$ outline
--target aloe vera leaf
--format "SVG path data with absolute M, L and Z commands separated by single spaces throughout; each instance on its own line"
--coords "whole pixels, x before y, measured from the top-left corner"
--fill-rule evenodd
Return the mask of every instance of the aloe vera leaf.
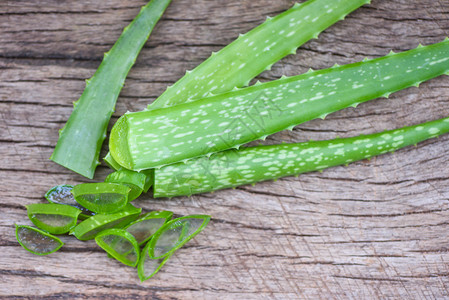
M 206 215 L 190 215 L 180 218 L 174 219 L 167 223 L 158 230 L 150 241 L 148 248 L 148 254 L 151 259 L 159 259 L 170 255 L 194 237 L 203 230 L 210 220 L 211 217 Z
M 68 205 L 76 208 L 82 211 L 79 217 L 81 219 L 85 219 L 96 214 L 97 213 L 93 212 L 82 206 L 76 201 L 71 192 L 74 186 L 72 185 L 58 185 L 48 190 L 44 197 L 51 203 L 57 204 Z
M 44 231 L 30 226 L 22 225 L 16 225 L 15 234 L 16 232 L 16 237 L 19 243 L 23 248 L 32 253 L 38 255 L 47 255 L 55 252 L 61 248 L 64 244 L 60 239 Z
M 301 143 L 251 147 L 238 150 L 229 150 L 215 154 L 208 158 L 200 158 L 183 163 L 179 163 L 164 167 L 155 171 L 154 197 L 169 197 L 190 195 L 207 192 L 275 179 L 323 169 L 335 166 L 342 165 L 394 151 L 449 132 L 449 117 L 426 123 L 385 132 L 348 138 Z
M 340 0 L 336 1 L 318 0 L 311 0 L 302 4 L 296 3 L 292 8 L 273 18 L 267 18 L 266 22 L 244 35 L 240 35 L 238 39 L 220 51 L 212 54 L 212 56 L 192 71 L 188 71 L 185 76 L 177 82 L 152 103 L 148 106 L 149 110 L 173 106 L 194 101 L 206 97 L 212 93 L 217 94 L 228 92 L 235 88 L 247 86 L 252 79 L 265 70 L 269 70 L 273 64 L 287 55 L 296 53 L 296 49 L 309 40 L 317 37 L 321 32 L 364 4 L 368 4 L 371 0 Z M 112 157 L 109 152 L 104 159 L 111 168 L 118 170 L 121 166 Z
M 79 204 L 96 213 L 114 213 L 124 208 L 128 202 L 128 195 L 132 189 L 126 185 L 106 182 L 107 183 L 88 183 L 76 185 L 71 191 L 75 199 Z
M 143 193 L 144 191 L 146 194 L 153 184 L 154 176 L 154 171 L 151 169 L 147 170 L 144 170 L 139 173 L 145 175 L 145 181 L 143 189 Z M 108 152 L 106 156 L 105 155 L 104 160 L 110 168 L 116 171 L 125 170 L 124 168 L 115 161 L 109 152 Z M 131 170 L 126 170 L 129 171 Z
M 108 254 L 124 264 L 129 266 L 136 267 L 139 260 L 140 254 L 140 249 L 138 244 L 134 236 L 125 230 L 113 228 L 103 231 L 96 236 L 95 240 L 100 247 L 105 250 Z
M 130 191 L 128 195 L 128 200 L 129 202 L 134 200 L 140 196 L 144 189 L 146 180 L 146 176 L 143 174 L 124 169 L 122 169 L 119 171 L 113 172 L 106 177 L 105 182 L 108 183 L 118 183 L 129 187 Z
M 64 128 L 60 131 L 59 138 L 55 149 L 50 159 L 59 164 L 92 180 L 96 168 L 99 164 L 99 156 L 101 147 L 106 135 L 107 126 L 111 116 L 115 109 L 116 101 L 123 86 L 127 75 L 134 63 L 141 49 L 147 40 L 154 27 L 171 1 L 172 0 L 153 0 L 143 7 L 135 19 L 124 29 L 122 34 L 110 51 L 106 53 L 101 64 L 93 77 L 86 81 L 86 87 L 80 99 L 74 103 L 74 109 Z
M 174 212 L 166 211 L 154 211 L 144 215 L 135 221 L 125 227 L 125 230 L 133 235 L 136 239 L 139 245 L 142 245 L 148 241 L 154 234 L 157 230 L 172 218 Z
M 124 227 L 136 219 L 137 219 L 141 211 L 141 208 L 137 208 L 130 204 L 128 204 L 122 211 L 112 214 L 98 214 L 87 219 L 77 225 L 70 233 L 80 240 L 89 240 L 95 238 L 96 235 L 102 231 L 112 228 L 122 228 Z
M 54 234 L 63 234 L 68 232 L 76 226 L 79 215 L 82 211 L 74 207 L 68 205 L 52 204 L 38 204 L 32 204 L 26 206 L 29 219 L 32 221 L 34 225 L 43 230 L 49 233 Z
M 151 259 L 148 254 L 148 250 L 150 245 L 149 241 L 141 252 L 140 259 L 138 263 L 138 275 L 141 282 L 145 281 L 149 279 L 155 275 L 163 266 L 166 262 L 170 259 L 171 255 L 168 255 L 162 258 L 158 259 Z
M 237 148 L 241 145 L 259 139 L 264 139 L 269 135 L 317 118 L 324 118 L 330 113 L 380 97 L 387 97 L 392 93 L 411 86 L 416 86 L 427 80 L 449 72 L 449 38 L 443 42 L 400 53 L 391 53 L 385 57 L 308 73 L 293 77 L 274 81 L 168 108 L 126 114 L 119 119 L 112 129 L 109 145 L 111 154 L 118 163 L 128 169 L 137 170 L 155 168 L 232 148 Z
M 220 51 L 216 53 L 193 70 L 186 72 L 185 76 L 168 89 L 147 108 L 154 109 L 172 106 L 204 98 L 211 93 L 217 94 L 227 92 L 236 87 L 247 86 L 251 80 L 264 71 L 270 69 L 273 64 L 288 55 L 296 53 L 297 48 L 311 39 L 316 38 L 324 30 L 340 20 L 353 11 L 365 4 L 370 3 L 370 0 L 310 0 L 301 4 L 297 3 L 290 9 L 273 18 L 267 18 L 266 22 L 247 33 L 239 36 L 239 38 Z

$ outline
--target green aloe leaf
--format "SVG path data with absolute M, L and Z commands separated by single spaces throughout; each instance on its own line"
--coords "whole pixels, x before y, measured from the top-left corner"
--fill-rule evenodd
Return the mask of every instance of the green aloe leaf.
M 266 180 L 272 180 L 287 176 L 297 175 L 302 173 L 321 170 L 330 167 L 347 164 L 352 162 L 395 151 L 400 149 L 449 132 L 449 117 L 446 118 L 412 126 L 373 134 L 355 137 L 302 143 L 249 147 L 238 150 L 228 150 L 213 155 L 209 158 L 205 157 L 191 160 L 186 163 L 178 163 L 155 170 L 155 176 L 154 197 L 189 196 L 193 194 L 208 192 L 260 182 Z
M 144 169 L 160 167 L 233 148 L 237 148 L 246 143 L 259 139 L 264 140 L 267 136 L 317 118 L 324 118 L 330 113 L 381 97 L 388 97 L 392 93 L 413 86 L 417 86 L 422 82 L 449 72 L 449 38 L 443 42 L 400 53 L 392 53 L 384 57 L 318 71 L 257 85 L 204 99 L 167 108 L 126 114 L 119 119 L 112 129 L 109 143 L 111 155 L 120 164 L 126 168 L 138 171 Z
M 153 0 L 143 7 L 137 16 L 123 31 L 120 37 L 109 52 L 105 53 L 103 61 L 93 77 L 86 81 L 86 87 L 80 99 L 74 103 L 74 109 L 64 128 L 60 130 L 60 136 L 51 158 L 55 162 L 92 180 L 96 168 L 99 164 L 99 156 L 101 147 L 106 135 L 107 127 L 111 116 L 115 108 L 116 101 L 123 86 L 128 73 L 156 24 L 172 0 Z
M 89 240 L 95 238 L 96 235 L 102 231 L 112 228 L 122 228 L 124 227 L 136 219 L 137 219 L 141 211 L 141 208 L 137 208 L 130 204 L 128 204 L 122 211 L 112 214 L 98 214 L 87 219 L 77 225 L 70 233 L 76 236 L 80 240 Z
M 60 239 L 44 231 L 30 226 L 22 225 L 16 225 L 16 237 L 21 246 L 28 251 L 34 254 L 39 255 L 47 255 L 55 252 L 61 248 L 64 244 Z
M 150 241 L 150 245 L 148 247 L 149 255 L 151 259 L 159 259 L 171 254 L 181 247 L 203 230 L 210 220 L 211 217 L 206 215 L 191 215 L 175 219 L 167 223 L 158 230 Z
M 169 211 L 154 211 L 144 215 L 138 219 L 127 226 L 126 226 L 125 230 L 133 235 L 136 239 L 139 245 L 146 243 L 157 231 L 161 227 L 173 217 L 173 213 Z
M 39 228 L 43 230 L 52 234 L 63 234 L 68 232 L 76 226 L 79 215 L 82 211 L 74 207 L 68 205 L 52 204 L 32 204 L 26 206 L 28 214 L 29 219 Z
M 96 214 L 96 213 L 89 210 L 78 203 L 73 196 L 71 192 L 74 186 L 72 185 L 57 185 L 49 190 L 45 195 L 45 197 L 50 203 L 68 205 L 80 209 L 82 213 L 79 216 L 80 219 L 85 219 Z
M 140 253 L 140 249 L 138 244 L 134 236 L 125 230 L 113 228 L 103 231 L 96 236 L 95 239 L 98 245 L 105 250 L 108 254 L 124 264 L 130 266 L 135 267 L 139 261 Z
M 130 171 L 131 170 L 121 169 L 121 170 L 114 172 L 110 174 L 106 177 L 105 182 L 110 183 L 116 183 L 124 185 L 129 187 L 130 191 L 128 195 L 128 201 L 130 202 L 138 198 L 143 191 L 145 187 L 146 177 L 144 174 Z
M 206 60 L 192 71 L 187 71 L 185 76 L 164 92 L 161 96 L 148 106 L 150 110 L 173 106 L 207 97 L 210 93 L 219 94 L 228 92 L 235 88 L 247 86 L 251 80 L 264 71 L 269 70 L 274 63 L 291 54 L 296 53 L 296 49 L 308 41 L 317 38 L 322 31 L 339 21 L 344 19 L 348 14 L 365 4 L 370 3 L 370 0 L 312 0 L 302 3 L 297 3 L 290 9 L 272 18 L 268 17 L 264 23 L 245 34 L 241 34 L 236 40 Z
M 72 193 L 76 201 L 83 206 L 92 211 L 103 214 L 116 212 L 124 208 L 128 202 L 128 195 L 131 189 L 129 187 L 122 184 L 108 183 L 88 183 L 84 184 L 79 184 L 72 189 Z
M 141 252 L 140 259 L 138 263 L 138 275 L 141 282 L 145 281 L 153 277 L 163 266 L 170 258 L 171 254 L 161 258 L 157 259 L 152 259 L 148 254 L 150 243 L 148 242 Z

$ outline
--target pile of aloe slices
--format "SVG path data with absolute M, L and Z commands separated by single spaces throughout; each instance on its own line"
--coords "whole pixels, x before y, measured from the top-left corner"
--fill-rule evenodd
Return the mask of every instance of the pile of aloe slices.
M 34 254 L 41 255 L 46 255 L 56 252 L 65 244 L 56 235 L 71 234 L 81 241 L 95 239 L 98 245 L 107 252 L 109 256 L 128 266 L 137 267 L 140 280 L 144 281 L 154 276 L 173 254 L 177 250 L 203 230 L 210 220 L 210 216 L 202 215 L 191 215 L 173 219 L 173 213 L 169 211 L 154 211 L 140 215 L 142 210 L 128 203 L 128 198 L 131 193 L 131 189 L 125 185 L 114 183 L 98 183 L 93 184 L 81 184 L 74 187 L 69 185 L 60 185 L 49 190 L 45 196 L 50 203 L 45 203 L 32 204 L 27 206 L 28 217 L 37 228 L 25 225 L 16 225 L 16 236 L 20 244 L 27 250 Z

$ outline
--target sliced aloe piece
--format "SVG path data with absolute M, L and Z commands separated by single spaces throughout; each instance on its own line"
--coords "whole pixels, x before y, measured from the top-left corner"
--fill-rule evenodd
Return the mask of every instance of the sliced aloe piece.
M 131 189 L 127 186 L 121 184 L 111 183 L 86 183 L 84 184 L 76 185 L 72 190 L 72 194 L 77 202 L 88 209 L 97 213 L 113 213 L 122 210 L 128 202 L 128 195 Z
M 140 254 L 140 249 L 138 244 L 134 236 L 125 230 L 119 229 L 114 228 L 103 231 L 96 236 L 95 239 L 98 245 L 105 250 L 108 254 L 126 265 L 134 267 L 136 266 L 139 260 Z
M 147 193 L 149 189 L 153 186 L 154 182 L 154 169 L 150 169 L 148 170 L 144 170 L 140 172 L 146 175 L 145 185 L 144 188 L 144 192 Z
M 43 230 L 52 234 L 63 234 L 68 232 L 76 226 L 79 215 L 82 211 L 74 207 L 68 205 L 52 204 L 32 204 L 26 206 L 28 214 L 29 219 L 39 228 Z
M 143 170 L 139 173 L 144 175 L 146 176 L 145 180 L 145 184 L 143 190 L 146 194 L 153 184 L 154 178 L 154 171 L 153 169 L 149 169 L 147 170 Z M 123 170 L 123 167 L 120 165 L 115 161 L 110 153 L 108 153 L 104 158 L 104 160 L 108 166 L 112 169 L 116 171 Z
M 72 193 L 71 195 L 71 190 L 72 190 L 74 186 L 72 185 L 58 185 L 51 188 L 51 189 L 46 192 L 45 197 L 49 202 L 59 204 L 64 204 L 73 206 L 78 204 L 74 199 Z
M 141 283 L 142 282 L 149 279 L 155 275 L 163 266 L 168 260 L 171 256 L 172 255 L 168 255 L 162 258 L 156 259 L 151 259 L 148 254 L 148 250 L 151 243 L 147 243 L 141 253 L 138 265 L 138 275 L 140 279 Z
M 34 254 L 39 255 L 47 255 L 57 251 L 65 244 L 58 238 L 39 229 L 30 226 L 22 225 L 16 225 L 16 237 L 21 246 L 28 251 Z
M 122 211 L 112 214 L 105 215 L 101 214 L 96 215 L 89 218 L 77 225 L 70 233 L 76 236 L 80 240 L 89 240 L 94 238 L 99 233 L 107 229 L 114 228 L 122 228 L 127 225 L 131 222 L 138 218 L 142 208 L 137 208 L 130 204 L 128 204 Z
M 149 256 L 153 259 L 158 259 L 171 254 L 182 246 L 203 230 L 210 220 L 210 216 L 204 215 L 191 215 L 172 220 L 160 228 L 154 235 L 150 242 L 149 249 Z
M 124 169 L 119 170 L 110 174 L 106 177 L 105 182 L 110 183 L 116 183 L 121 184 L 127 186 L 131 189 L 128 195 L 128 200 L 129 202 L 134 200 L 140 196 L 144 189 L 146 180 L 146 175 L 128 170 Z
M 157 231 L 161 227 L 168 221 L 170 220 L 173 215 L 173 213 L 169 211 L 154 211 L 149 213 L 145 214 L 141 217 L 127 226 L 126 226 L 125 230 L 133 235 L 136 239 L 139 245 L 146 243 Z
M 79 216 L 80 219 L 85 219 L 96 214 L 97 213 L 93 212 L 82 206 L 76 201 L 71 192 L 74 186 L 72 185 L 57 185 L 49 190 L 45 195 L 45 197 L 50 203 L 68 205 L 75 207 L 81 210 L 83 212 Z

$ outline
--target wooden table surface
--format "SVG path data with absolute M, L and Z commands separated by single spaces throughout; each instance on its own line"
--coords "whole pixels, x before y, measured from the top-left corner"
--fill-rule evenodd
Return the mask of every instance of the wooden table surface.
M 85 85 L 84 80 L 94 73 L 103 56 L 144 4 L 145 0 L 38 0 L 2 0 L 0 4 L 0 212 L 0 298 L 64 299 L 88 298 L 111 299 L 449 299 L 449 172 L 449 135 L 373 159 L 323 171 L 205 195 L 154 200 L 148 193 L 134 203 L 145 210 L 171 210 L 177 214 L 210 214 L 214 217 L 205 231 L 176 253 L 156 277 L 141 285 L 135 270 L 107 257 L 94 241 L 80 242 L 71 237 L 61 237 L 66 244 L 59 252 L 48 256 L 35 256 L 20 247 L 14 236 L 14 223 L 29 224 L 24 205 L 44 201 L 43 194 L 56 184 L 75 184 L 89 181 L 49 161 L 58 137 L 58 129 L 64 125 Z M 264 20 L 291 7 L 294 0 L 173 0 L 130 73 L 118 102 L 113 122 L 125 112 L 141 110 L 184 74 L 209 56 Z M 391 50 L 400 51 L 443 40 L 449 34 L 449 2 L 444 0 L 373 0 L 372 4 L 360 9 L 301 48 L 297 55 L 287 57 L 258 78 L 264 81 L 304 72 L 311 67 L 317 69 L 385 55 Z M 268 138 L 267 143 L 292 142 L 354 136 L 415 124 L 449 115 L 449 78 L 445 76 L 395 94 L 388 100 L 377 100 L 333 114 L 328 119 L 313 121 L 299 126 L 292 132 L 282 132 Z M 97 169 L 95 180 L 102 181 L 110 170 L 104 164 Z

